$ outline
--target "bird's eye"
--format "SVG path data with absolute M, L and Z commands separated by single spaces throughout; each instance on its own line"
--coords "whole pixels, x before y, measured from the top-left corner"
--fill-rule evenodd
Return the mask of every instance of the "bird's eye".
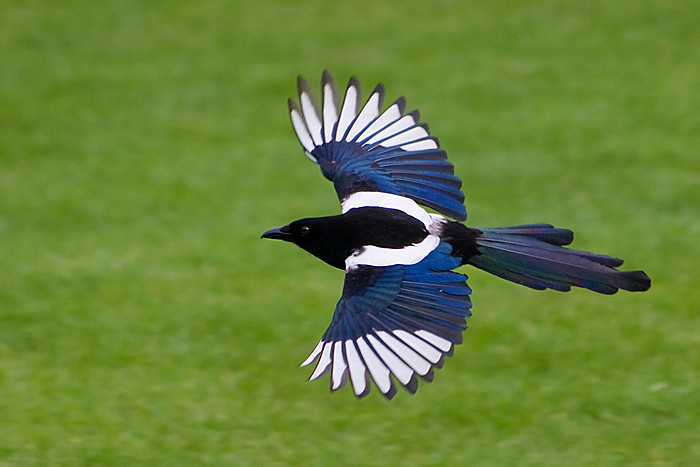
M 310 229 L 309 228 L 308 226 L 302 226 L 300 229 L 300 233 L 303 237 L 304 236 L 308 234 Z

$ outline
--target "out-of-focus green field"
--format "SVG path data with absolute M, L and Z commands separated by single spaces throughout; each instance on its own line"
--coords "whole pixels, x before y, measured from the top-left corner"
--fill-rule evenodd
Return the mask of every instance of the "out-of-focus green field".
M 700 4 L 681 0 L 561 2 L 288 1 L 222 2 L 7 0 L 0 5 L 0 466 L 345 465 L 692 466 L 700 459 L 700 25 Z M 317 84 L 324 67 L 332 71 L 341 85 L 355 73 L 368 91 L 381 80 L 391 101 L 403 94 L 440 139 L 463 182 L 472 227 L 544 221 L 577 231 L 576 247 L 627 258 L 626 269 L 645 269 L 654 281 L 649 293 L 606 296 L 578 290 L 569 293 L 535 292 L 468 269 L 475 307 L 465 339 L 432 382 L 388 402 L 376 392 L 358 401 L 349 389 L 329 395 L 327 378 L 309 384 L 309 370 L 298 368 L 328 325 L 344 276 L 293 246 L 259 240 L 260 233 L 294 219 L 339 212 L 332 186 L 304 156 L 287 118 L 286 104 L 300 72 Z

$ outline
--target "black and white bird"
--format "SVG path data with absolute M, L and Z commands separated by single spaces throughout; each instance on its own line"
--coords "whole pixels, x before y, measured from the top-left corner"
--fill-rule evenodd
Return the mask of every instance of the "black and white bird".
M 332 392 L 351 382 L 355 395 L 361 398 L 370 392 L 370 376 L 380 391 L 390 400 L 396 393 L 395 380 L 412 393 L 416 392 L 418 377 L 431 382 L 434 371 L 461 341 L 472 304 L 466 276 L 453 270 L 466 263 L 507 280 L 539 290 L 569 291 L 573 285 L 608 295 L 622 290 L 643 291 L 650 287 L 650 278 L 642 271 L 617 271 L 622 259 L 563 247 L 573 241 L 573 232 L 546 224 L 476 229 L 460 223 L 467 219 L 460 179 L 455 176 L 453 166 L 416 111 L 405 113 L 405 99 L 401 97 L 383 111 L 384 88 L 377 84 L 363 107 L 358 79 L 351 78 L 342 99 L 331 76 L 325 71 L 322 78 L 322 99 L 320 107 L 303 77 L 298 78 L 299 104 L 289 99 L 289 110 L 294 129 L 308 158 L 319 165 L 323 175 L 333 183 L 343 211 L 340 215 L 302 219 L 264 233 L 262 237 L 291 242 L 332 266 L 346 271 L 343 291 L 329 326 L 303 366 L 316 362 L 311 381 L 329 372 Z

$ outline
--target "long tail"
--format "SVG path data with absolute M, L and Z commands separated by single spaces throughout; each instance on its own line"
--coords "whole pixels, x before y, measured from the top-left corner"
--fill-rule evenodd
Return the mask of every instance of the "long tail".
M 547 224 L 531 224 L 518 226 L 484 229 L 479 229 L 475 240 L 477 253 L 466 258 L 466 263 L 505 279 L 539 290 L 548 288 L 560 291 L 569 291 L 572 286 L 582 287 L 604 294 L 614 294 L 620 289 L 631 291 L 643 291 L 649 289 L 652 280 L 642 271 L 620 271 L 615 269 L 624 263 L 621 259 L 562 247 L 571 243 L 573 239 L 573 232 L 565 229 L 559 229 Z

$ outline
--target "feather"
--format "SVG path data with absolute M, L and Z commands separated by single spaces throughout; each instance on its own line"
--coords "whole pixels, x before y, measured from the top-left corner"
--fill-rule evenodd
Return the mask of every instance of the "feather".
M 316 379 L 330 370 L 332 391 L 339 390 L 349 379 L 357 396 L 362 397 L 369 393 L 366 372 L 372 377 L 380 391 L 389 399 L 397 393 L 392 377 L 411 393 L 417 390 L 417 375 L 427 381 L 432 380 L 432 370 L 442 365 L 443 357 L 452 353 L 453 346 L 462 342 L 462 333 L 466 326 L 466 319 L 471 313 L 470 288 L 465 284 L 466 276 L 450 271 L 459 265 L 461 259 L 449 256 L 451 247 L 443 242 L 418 264 L 383 267 L 361 266 L 347 272 L 343 294 L 336 308 L 332 321 L 318 345 L 305 364 L 319 360 L 311 378 Z
M 641 291 L 649 288 L 650 280 L 646 274 L 641 271 L 621 271 L 614 269 L 624 263 L 621 259 L 563 247 L 572 240 L 574 234 L 564 229 L 556 229 L 546 224 L 532 224 L 532 225 L 486 229 L 480 229 L 481 234 L 476 241 L 479 254 L 468 258 L 468 263 L 502 278 L 536 289 L 544 289 L 548 288 L 560 291 L 568 291 L 573 286 L 582 287 L 604 294 L 614 294 L 620 289 L 632 291 Z
M 322 78 L 322 107 L 320 108 L 306 80 L 298 78 L 299 105 L 290 100 L 289 106 L 292 123 L 305 152 L 311 160 L 319 164 L 324 175 L 333 182 L 340 201 L 359 191 L 378 191 L 408 197 L 442 214 L 458 220 L 465 220 L 464 196 L 461 191 L 461 181 L 454 174 L 454 168 L 434 137 L 430 135 L 428 125 L 419 122 L 420 112 L 414 111 L 405 114 L 405 99 L 401 96 L 382 112 L 385 91 L 381 84 L 376 86 L 362 108 L 359 83 L 353 76 L 348 83 L 342 103 L 334 80 L 326 70 Z

